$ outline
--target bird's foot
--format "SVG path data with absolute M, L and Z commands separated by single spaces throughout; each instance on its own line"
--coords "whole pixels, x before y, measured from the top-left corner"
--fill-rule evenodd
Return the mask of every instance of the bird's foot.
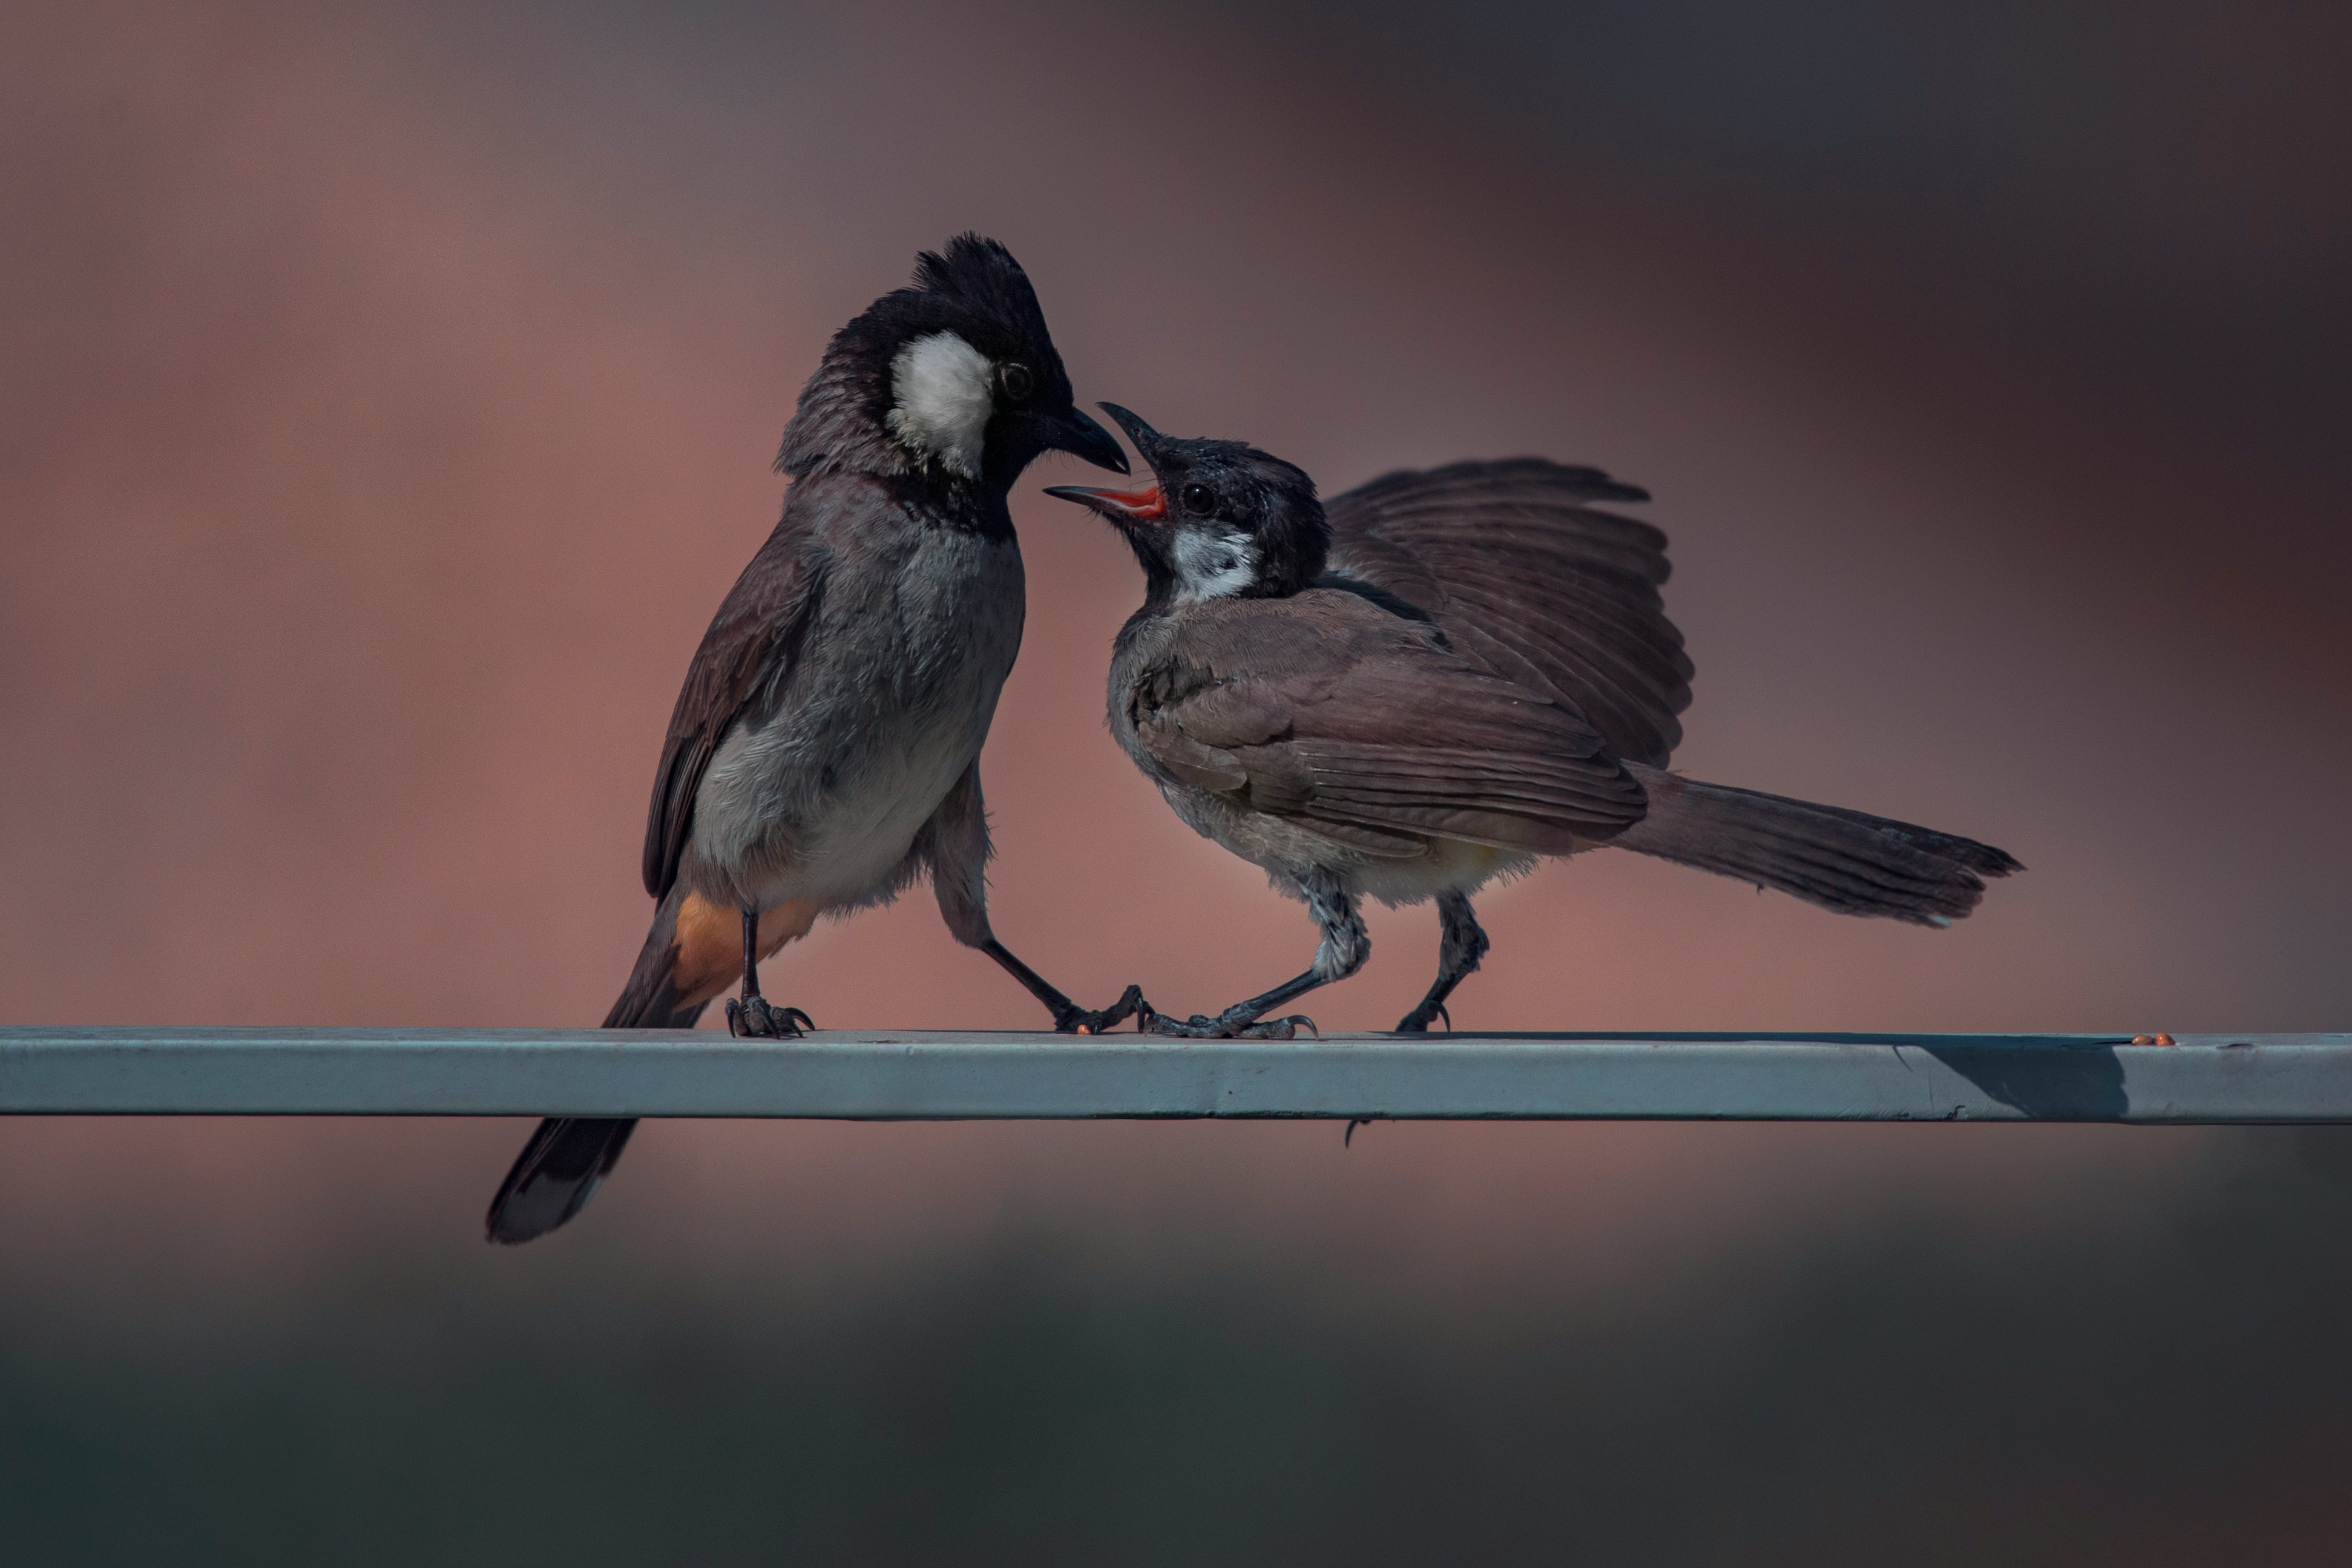
M 2137 1046 L 2149 1046 L 2168 1047 L 2177 1044 L 2175 1038 L 2169 1033 L 2159 1032 L 2153 1034 L 2143 1033 L 2135 1035 L 2128 1043 Z
M 725 1013 L 730 1035 L 741 1038 L 797 1038 L 815 1026 L 807 1014 L 797 1007 L 777 1007 L 757 995 L 740 999 L 728 999 Z
M 1434 1019 L 1444 1019 L 1448 1033 L 1452 1032 L 1454 1029 L 1449 1013 L 1444 1004 L 1424 1001 L 1400 1021 L 1396 1028 L 1396 1032 L 1426 1032 Z
M 1150 1009 L 1147 1003 L 1139 1014 L 1139 1030 L 1168 1036 L 1200 1039 L 1292 1040 L 1302 1025 L 1319 1039 L 1319 1030 L 1310 1017 L 1297 1014 L 1274 1019 L 1259 1019 L 1225 1013 L 1213 1018 L 1197 1014 L 1182 1021 Z
M 1153 1015 L 1139 987 L 1131 984 L 1110 1008 L 1100 1009 L 1083 1009 L 1073 1006 L 1055 1014 L 1054 1028 L 1057 1033 L 1100 1034 L 1130 1018 Z

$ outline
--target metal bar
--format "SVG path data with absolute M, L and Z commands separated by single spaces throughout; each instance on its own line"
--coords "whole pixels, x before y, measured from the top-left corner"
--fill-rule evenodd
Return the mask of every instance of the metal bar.
M 1291 1042 L 1176 1040 L 1123 1033 L 1098 1037 L 926 1031 L 821 1033 L 789 1041 L 735 1040 L 711 1031 L 0 1029 L 0 1113 L 441 1115 L 541 1114 L 911 1119 L 1294 1117 L 2311 1123 L 2352 1121 L 2352 1034 L 2181 1036 L 2174 1046 L 2132 1046 L 2125 1036 L 1692 1034 L 1340 1036 Z

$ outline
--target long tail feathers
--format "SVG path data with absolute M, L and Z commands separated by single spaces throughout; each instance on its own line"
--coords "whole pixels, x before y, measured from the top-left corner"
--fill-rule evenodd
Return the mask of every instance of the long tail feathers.
M 561 1227 L 580 1212 L 619 1159 L 636 1124 L 631 1119 L 551 1118 L 542 1122 L 522 1150 L 489 1207 L 485 1223 L 488 1240 L 509 1245 L 529 1241 Z M 676 889 L 660 907 L 631 977 L 604 1021 L 604 1028 L 692 1029 L 708 1001 L 689 1001 L 671 984 L 676 960 L 676 915 L 684 889 Z
M 551 1118 L 541 1123 L 517 1160 L 488 1210 L 486 1228 L 489 1241 L 510 1245 L 530 1240 L 563 1225 L 579 1212 L 616 1163 L 636 1124 L 634 1120 Z
M 1985 882 L 2024 868 L 2007 852 L 1975 841 L 1865 813 L 1694 780 L 1637 765 L 1631 769 L 1651 795 L 1649 815 L 1611 842 L 1641 852 L 1781 891 L 1835 912 L 1892 918 L 1940 927 L 1967 915 L 1983 897 Z

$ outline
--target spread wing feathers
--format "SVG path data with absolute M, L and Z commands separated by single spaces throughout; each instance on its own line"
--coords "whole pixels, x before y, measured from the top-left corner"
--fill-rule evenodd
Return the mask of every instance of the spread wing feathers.
M 1131 708 L 1143 746 L 1177 779 L 1375 854 L 1414 855 L 1432 835 L 1551 854 L 1616 835 L 1643 814 L 1644 793 L 1591 727 L 1571 708 L 1490 674 L 1437 643 L 1425 629 L 1376 610 L 1349 594 L 1313 591 L 1283 602 L 1310 613 L 1266 612 L 1265 601 L 1243 601 L 1138 685 Z
M 1693 668 L 1680 633 L 1664 614 L 1659 588 L 1669 577 L 1665 536 L 1654 527 L 1590 506 L 1591 501 L 1646 501 L 1646 493 L 1591 468 L 1568 467 L 1538 459 L 1513 459 L 1387 475 L 1326 502 L 1333 537 L 1329 570 L 1403 599 L 1429 613 L 1457 649 L 1483 669 L 1580 710 L 1621 758 L 1661 767 L 1682 737 L 1677 715 L 1688 706 Z
M 822 591 L 824 558 L 793 527 L 788 514 L 742 573 L 715 616 L 694 657 L 670 720 L 649 809 L 642 869 L 646 890 L 656 899 L 668 895 L 691 834 L 693 806 L 704 772 L 730 726 L 746 712 L 772 700 L 793 668 Z

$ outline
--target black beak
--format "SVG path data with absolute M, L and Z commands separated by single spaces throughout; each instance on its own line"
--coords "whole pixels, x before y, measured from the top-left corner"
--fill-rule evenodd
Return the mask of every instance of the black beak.
M 1129 492 L 1083 486 L 1059 486 L 1047 488 L 1045 494 L 1085 506 L 1117 524 L 1158 523 L 1167 520 L 1166 501 L 1160 486 L 1157 483 Z M 1158 477 L 1157 454 L 1163 444 L 1163 437 L 1138 416 L 1116 403 L 1105 402 L 1099 404 L 1126 432 Z
M 1108 430 L 1087 413 L 1074 407 L 1045 422 L 1047 447 L 1070 453 L 1094 465 L 1125 475 L 1130 470 L 1124 450 Z
M 1097 404 L 1118 423 L 1146 460 L 1156 467 L 1156 455 L 1163 441 L 1160 434 L 1132 412 L 1117 404 L 1106 402 Z
M 1055 486 L 1045 489 L 1045 495 L 1083 505 L 1115 522 L 1156 522 L 1166 518 L 1165 502 L 1157 484 L 1133 491 L 1125 492 L 1083 486 Z

